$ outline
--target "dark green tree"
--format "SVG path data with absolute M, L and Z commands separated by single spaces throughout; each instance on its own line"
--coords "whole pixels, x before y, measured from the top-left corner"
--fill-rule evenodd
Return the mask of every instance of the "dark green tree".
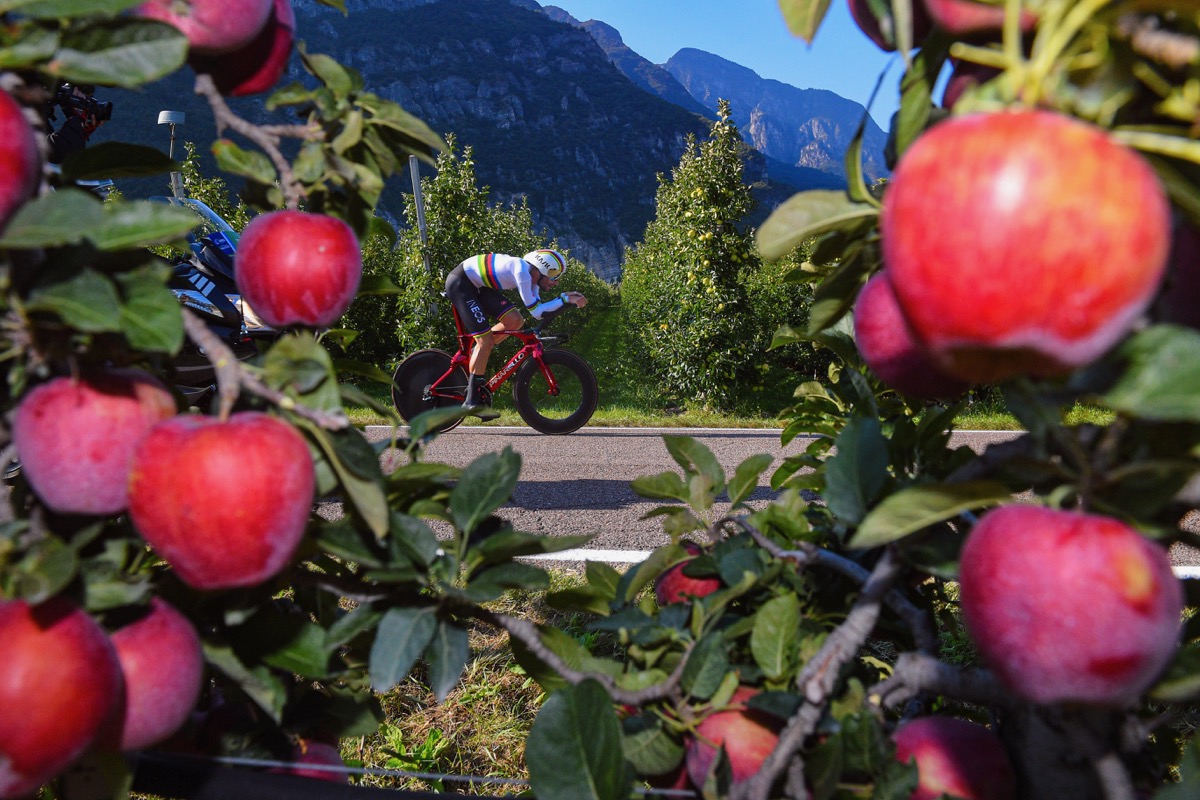
M 660 176 L 656 218 L 648 225 L 642 242 L 627 252 L 622 288 L 622 303 L 630 332 L 645 346 L 649 364 L 664 397 L 716 407 L 728 407 L 747 380 L 753 380 L 755 363 L 764 349 L 765 327 L 754 320 L 745 280 L 758 266 L 751 234 L 739 225 L 753 204 L 749 186 L 743 182 L 742 146 L 736 125 L 731 121 L 728 101 L 721 101 L 718 119 L 707 142 L 691 140 L 670 178 Z

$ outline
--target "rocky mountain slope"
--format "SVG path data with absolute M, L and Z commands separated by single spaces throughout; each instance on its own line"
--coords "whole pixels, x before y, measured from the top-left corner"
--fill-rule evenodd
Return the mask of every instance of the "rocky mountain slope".
M 600 22 L 579 23 L 532 0 L 347 0 L 348 16 L 312 0 L 294 0 L 299 38 L 311 53 L 326 53 L 361 72 L 369 90 L 395 101 L 442 133 L 454 133 L 461 147 L 472 146 L 479 185 L 489 187 L 491 201 L 528 200 L 536 224 L 607 280 L 617 280 L 624 248 L 638 241 L 653 213 L 658 174 L 671 172 L 691 135 L 704 139 L 715 102 L 711 91 L 690 99 L 683 86 L 748 91 L 749 84 L 723 83 L 696 67 L 680 71 L 686 82 L 630 51 L 614 29 Z M 747 180 L 757 185 L 761 203 L 758 219 L 798 188 L 842 186 L 840 158 L 835 151 L 857 119 L 852 108 L 836 121 L 813 121 L 807 128 L 821 137 L 820 145 L 791 146 L 802 155 L 783 163 L 748 150 Z M 166 150 L 166 130 L 153 124 L 160 109 L 185 110 L 189 121 L 179 134 L 185 139 L 208 142 L 212 114 L 190 91 L 190 76 L 185 73 L 136 93 L 104 92 L 115 104 L 114 121 L 97 136 L 149 143 Z M 765 111 L 784 121 L 783 98 L 761 101 L 766 95 L 758 86 L 756 106 L 731 93 L 733 112 L 748 141 L 761 129 L 771 147 L 784 141 L 778 131 L 791 122 L 766 125 Z M 400 209 L 400 193 L 411 190 L 406 175 L 391 180 L 380 209 L 393 220 Z M 234 102 L 235 109 L 252 120 L 263 117 L 261 97 Z M 295 57 L 286 81 L 306 78 Z

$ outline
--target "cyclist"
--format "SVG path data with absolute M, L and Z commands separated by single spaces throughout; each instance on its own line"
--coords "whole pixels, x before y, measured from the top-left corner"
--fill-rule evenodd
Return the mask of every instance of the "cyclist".
M 449 273 L 446 280 L 446 294 L 458 312 L 464 326 L 475 342 L 468 364 L 470 372 L 464 407 L 481 406 L 481 390 L 484 385 L 487 363 L 494 345 L 507 336 L 507 331 L 520 329 L 524 323 L 523 315 L 500 291 L 516 289 L 523 304 L 533 317 L 540 320 L 548 313 L 557 312 L 568 305 L 581 308 L 587 305 L 587 299 L 580 292 L 566 292 L 552 299 L 542 299 L 541 292 L 553 289 L 565 273 L 567 260 L 560 252 L 550 249 L 539 249 L 520 257 L 497 253 L 480 254 L 464 260 Z M 489 317 L 497 319 L 497 323 L 489 327 Z

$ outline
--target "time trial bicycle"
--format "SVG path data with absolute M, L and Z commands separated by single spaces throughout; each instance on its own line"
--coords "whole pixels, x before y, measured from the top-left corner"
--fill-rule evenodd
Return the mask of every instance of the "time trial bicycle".
M 598 404 L 598 385 L 593 371 L 584 359 L 574 352 L 555 346 L 567 340 L 566 334 L 550 335 L 544 331 L 559 312 L 545 315 L 538 326 L 507 332 L 522 344 L 505 364 L 487 380 L 482 397 L 485 405 L 490 405 L 493 394 L 507 381 L 515 376 L 512 390 L 514 403 L 521 418 L 534 429 L 545 434 L 568 434 L 580 429 L 592 416 Z M 468 378 L 468 363 L 475 339 L 465 331 L 459 314 L 452 307 L 459 348 L 453 355 L 441 349 L 424 349 L 407 356 L 396 368 L 392 383 L 392 402 L 405 421 L 410 421 L 419 414 L 432 409 L 459 406 L 464 402 Z M 461 417 L 436 427 L 437 432 L 448 431 L 462 422 Z

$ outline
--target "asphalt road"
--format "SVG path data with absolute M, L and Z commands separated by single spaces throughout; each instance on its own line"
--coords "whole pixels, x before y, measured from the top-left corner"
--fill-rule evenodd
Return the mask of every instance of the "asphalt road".
M 519 530 L 550 535 L 597 534 L 588 549 L 606 550 L 610 558 L 620 560 L 619 551 L 645 551 L 669 542 L 658 518 L 641 518 L 663 502 L 644 499 L 633 493 L 629 482 L 640 476 L 679 470 L 662 441 L 663 434 L 682 434 L 694 437 L 711 449 L 730 477 L 741 461 L 760 452 L 775 457 L 750 499 L 752 505 L 767 503 L 776 495 L 769 487 L 770 475 L 786 456 L 802 451 L 810 440 L 798 439 L 782 448 L 779 430 L 713 429 L 627 429 L 585 428 L 568 436 L 544 436 L 525 427 L 463 427 L 441 435 L 429 446 L 424 460 L 464 467 L 481 455 L 511 446 L 523 459 L 520 481 L 511 501 L 498 512 Z M 953 445 L 965 443 L 979 450 L 990 442 L 1008 440 L 1017 434 L 1003 432 L 957 433 Z M 383 427 L 367 428 L 369 440 L 389 439 L 391 429 Z M 718 516 L 728 510 L 728 503 L 718 503 L 714 510 Z

